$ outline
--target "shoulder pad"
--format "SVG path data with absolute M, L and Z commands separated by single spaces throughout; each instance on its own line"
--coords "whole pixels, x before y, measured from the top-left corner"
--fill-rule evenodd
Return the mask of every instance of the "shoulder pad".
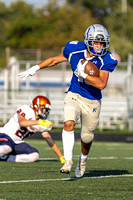
M 118 62 L 112 53 L 108 51 L 102 58 L 103 60 L 104 65 L 102 65 L 104 66 L 100 69 L 112 72 L 115 68 L 117 66 Z
M 81 51 L 86 49 L 86 47 L 84 43 L 80 41 L 71 41 L 67 43 L 63 51 L 63 55 L 68 59 L 69 58 L 69 54 L 73 52 L 76 52 Z

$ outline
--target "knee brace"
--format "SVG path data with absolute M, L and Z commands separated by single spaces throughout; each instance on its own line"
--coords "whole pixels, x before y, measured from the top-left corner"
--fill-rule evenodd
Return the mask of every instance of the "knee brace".
M 87 132 L 89 133 L 85 133 L 81 135 L 81 138 L 83 142 L 87 144 L 93 141 L 94 137 L 94 133 L 92 132 Z

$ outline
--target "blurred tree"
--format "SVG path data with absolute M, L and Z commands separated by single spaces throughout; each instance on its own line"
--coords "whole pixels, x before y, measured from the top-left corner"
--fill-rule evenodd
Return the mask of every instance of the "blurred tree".
M 6 31 L 7 17 L 8 10 L 4 3 L 1 3 L 0 1 L 0 28 L 1 26 L 0 33 L 0 46 L 5 46 L 6 36 L 5 35 Z
M 41 26 L 41 22 L 39 18 L 37 16 L 35 11 L 34 10 L 32 5 L 29 5 L 22 1 L 17 1 L 19 2 L 12 3 L 8 11 L 8 22 L 6 27 L 8 31 L 6 32 L 7 44 L 8 46 L 22 48 L 30 48 L 37 47 L 38 43 L 37 40 L 38 42 L 39 31 Z
M 45 31 L 41 42 L 41 46 L 42 48 L 45 47 L 53 48 L 54 47 L 55 49 L 63 47 L 67 41 L 74 40 L 82 40 L 83 42 L 83 37 L 85 29 L 92 23 L 94 22 L 94 20 L 90 12 L 83 12 L 83 10 L 79 7 L 81 6 L 76 6 L 71 9 L 70 8 L 68 5 L 63 6 L 65 7 L 59 8 L 59 7 L 53 10 L 52 10 L 50 5 L 50 10 L 48 7 L 48 12 L 50 13 L 47 19 L 47 23 L 49 24 L 49 29 L 48 27 L 47 32 Z M 49 37 L 49 41 L 48 39 Z
M 133 41 L 133 28 L 132 24 L 133 18 L 133 5 L 132 0 L 128 0 L 126 12 L 122 12 L 122 0 L 97 0 L 93 1 L 89 0 L 67 0 L 61 7 L 58 0 L 49 0 L 47 5 L 39 9 L 34 7 L 34 5 L 28 4 L 26 2 L 18 0 L 7 7 L 5 4 L 0 2 L 0 27 L 1 25 L 0 34 L 0 48 L 8 46 L 12 48 L 40 48 L 44 50 L 48 49 L 53 50 L 60 52 L 62 47 L 70 40 L 78 40 L 83 41 L 83 37 L 86 29 L 92 24 L 96 23 L 100 23 L 107 27 L 111 35 L 111 39 L 110 50 L 113 49 L 121 56 L 122 61 L 127 60 L 128 53 L 133 53 L 132 45 Z
M 108 29 L 111 36 L 111 40 L 110 49 L 114 49 L 120 54 L 122 61 L 127 60 L 128 52 L 133 53 L 132 45 L 133 39 L 133 29 L 132 25 L 133 17 L 133 1 L 131 0 L 126 1 L 128 0 L 123 1 L 119 0 L 97 0 L 93 1 L 89 0 L 67 0 L 67 1 L 72 7 L 75 5 L 80 5 L 80 7 L 84 7 L 87 10 L 92 12 L 92 15 L 95 19 L 96 23 L 100 23 L 104 25 Z

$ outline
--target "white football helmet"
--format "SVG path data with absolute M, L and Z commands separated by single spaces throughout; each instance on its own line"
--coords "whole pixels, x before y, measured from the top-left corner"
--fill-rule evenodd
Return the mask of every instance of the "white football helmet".
M 102 56 L 106 54 L 107 53 L 107 49 L 109 46 L 110 40 L 110 36 L 107 29 L 103 26 L 99 24 L 94 24 L 87 28 L 87 29 L 84 36 L 84 43 L 86 44 L 88 51 L 92 53 L 96 56 Z M 100 49 L 102 48 L 95 48 L 95 49 L 94 51 L 93 45 L 93 41 L 100 42 L 101 42 L 105 43 L 104 48 Z

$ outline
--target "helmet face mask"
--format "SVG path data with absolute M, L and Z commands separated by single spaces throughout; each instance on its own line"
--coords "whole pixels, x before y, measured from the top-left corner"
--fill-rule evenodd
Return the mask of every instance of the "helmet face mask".
M 106 54 L 107 52 L 107 50 L 109 46 L 110 40 L 110 36 L 106 28 L 103 26 L 99 24 L 95 24 L 93 25 L 88 28 L 87 29 L 84 36 L 84 43 L 86 44 L 87 48 L 87 50 L 93 54 L 93 55 L 98 56 L 102 56 Z M 104 43 L 104 47 L 102 49 L 99 47 L 95 47 L 94 48 L 93 43 L 96 42 Z
M 32 107 L 35 112 L 38 116 L 38 117 L 42 119 L 46 119 L 48 116 L 51 110 L 51 104 L 49 100 L 49 99 L 44 96 L 38 96 L 34 98 L 32 102 Z

